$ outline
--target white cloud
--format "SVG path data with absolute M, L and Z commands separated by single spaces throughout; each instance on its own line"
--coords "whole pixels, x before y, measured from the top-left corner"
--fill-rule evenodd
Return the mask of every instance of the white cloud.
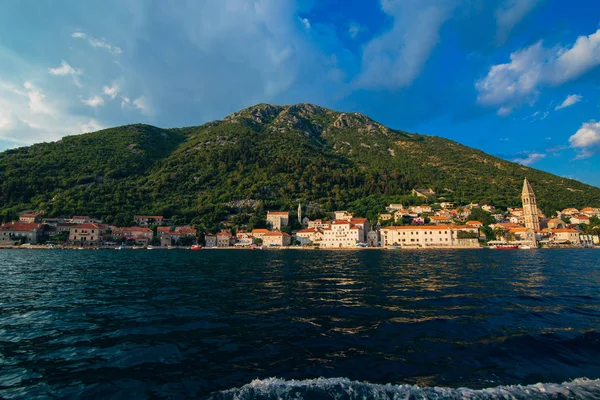
M 77 39 L 87 39 L 89 44 L 93 47 L 107 49 L 111 54 L 118 55 L 122 54 L 122 50 L 120 47 L 114 46 L 109 43 L 104 39 L 100 38 L 96 38 L 85 33 L 80 31 L 76 31 L 70 36 Z
M 579 153 L 577 158 L 588 158 L 595 154 L 600 153 L 600 122 L 590 121 L 589 122 L 583 123 L 580 129 L 573 135 L 569 139 L 569 143 L 571 148 L 578 150 Z
M 533 10 L 540 0 L 505 0 L 501 6 L 496 12 L 496 22 L 497 28 L 496 39 L 499 44 L 504 43 L 511 31 L 524 17 L 526 15 Z
M 93 132 L 104 129 L 105 127 L 96 120 L 94 119 L 90 119 L 89 121 L 80 125 L 80 133 L 84 133 Z
M 355 22 L 352 22 L 349 27 L 348 29 L 348 33 L 350 37 L 354 39 L 355 38 L 357 37 L 361 30 L 361 25 Z
M 130 103 L 130 98 L 126 96 L 122 96 L 121 99 L 122 99 L 121 103 L 121 107 L 123 108 Z
M 103 93 L 108 96 L 112 98 L 110 99 L 115 99 L 118 93 L 119 89 L 117 85 L 116 84 L 112 84 L 112 86 L 104 86 L 103 89 Z
M 510 115 L 512 113 L 513 109 L 509 107 L 501 107 L 497 112 L 498 115 L 503 117 L 506 116 Z
M 450 16 L 457 4 L 457 0 L 381 0 L 381 6 L 383 11 L 395 19 L 391 30 L 373 39 L 365 46 L 362 56 L 362 71 L 355 82 L 358 87 L 368 89 L 398 89 L 411 83 L 420 73 L 432 50 L 439 40 L 439 32 L 443 24 Z
M 573 105 L 581 101 L 583 97 L 580 95 L 573 94 L 575 95 L 568 95 L 566 99 L 560 105 L 555 107 L 555 110 L 557 110 L 565 108 Z
M 30 82 L 26 81 L 23 86 L 27 90 L 26 95 L 28 99 L 28 105 L 31 112 L 38 114 L 55 115 L 55 110 L 45 101 L 46 95 L 38 88 Z
M 0 139 L 20 145 L 27 145 L 39 142 L 59 139 L 68 134 L 80 133 L 82 125 L 90 122 L 90 118 L 76 115 L 69 114 L 67 100 L 69 95 L 63 91 L 46 93 L 38 85 L 26 80 L 21 86 L 10 82 L 0 81 Z
M 59 76 L 76 75 L 80 75 L 82 74 L 81 70 L 77 69 L 75 69 L 69 65 L 65 60 L 61 61 L 61 65 L 59 67 L 51 68 L 48 69 L 49 74 Z
M 577 78 L 600 64 L 600 29 L 589 36 L 580 36 L 572 46 L 567 48 L 558 46 L 550 49 L 544 47 L 541 41 L 527 48 L 511 53 L 509 63 L 495 65 L 491 67 L 487 75 L 475 84 L 478 94 L 478 102 L 485 106 L 496 106 L 508 108 L 515 108 L 526 103 L 532 104 L 536 101 L 541 89 L 546 86 L 557 86 Z
M 311 26 L 310 21 L 306 18 L 302 18 L 300 17 L 298 18 L 306 30 L 310 30 Z
M 145 96 L 141 96 L 136 99 L 133 102 L 134 107 L 140 110 L 143 114 L 150 115 L 152 114 L 152 108 L 148 98 Z
M 545 158 L 547 154 L 537 153 L 534 152 L 532 153 L 525 154 L 523 155 L 515 158 L 511 161 L 524 165 L 530 165 Z
M 94 96 L 87 99 L 81 99 L 82 103 L 88 106 L 93 107 L 98 107 L 103 105 L 104 104 L 104 100 L 102 97 L 98 96 Z

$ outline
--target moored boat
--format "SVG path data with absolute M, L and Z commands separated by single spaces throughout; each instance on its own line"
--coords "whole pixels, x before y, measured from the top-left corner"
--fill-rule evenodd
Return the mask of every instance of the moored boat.
M 502 250 L 514 250 L 520 248 L 516 245 L 504 244 L 497 244 L 499 245 L 495 245 L 495 249 Z
M 190 249 L 193 250 L 200 250 L 203 248 L 199 245 L 192 245 Z

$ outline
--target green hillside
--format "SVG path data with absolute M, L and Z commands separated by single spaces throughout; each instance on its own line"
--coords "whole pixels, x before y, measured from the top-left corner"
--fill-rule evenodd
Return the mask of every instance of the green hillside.
M 210 225 L 240 211 L 241 206 L 261 204 L 270 209 L 295 209 L 299 201 L 309 206 L 309 215 L 345 208 L 373 217 L 388 202 L 417 201 L 408 195 L 413 187 L 434 188 L 438 198 L 459 203 L 486 202 L 505 207 L 519 205 L 522 179 L 527 176 L 537 193 L 540 206 L 547 213 L 570 206 L 600 205 L 600 189 L 503 160 L 443 138 L 412 134 L 387 128 L 360 114 L 336 112 L 308 104 L 277 106 L 261 104 L 235 113 L 220 121 L 211 122 L 198 127 L 162 129 L 146 125 L 128 125 L 0 153 L 0 196 L 5 219 L 24 209 L 46 210 L 46 215 L 90 214 L 114 223 L 128 223 L 134 213 L 163 214 L 179 221 Z

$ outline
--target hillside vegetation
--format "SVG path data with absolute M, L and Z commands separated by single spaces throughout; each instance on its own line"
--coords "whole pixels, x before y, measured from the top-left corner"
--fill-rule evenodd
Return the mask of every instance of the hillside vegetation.
M 162 129 L 146 125 L 128 125 L 7 151 L 0 154 L 0 195 L 2 211 L 5 219 L 24 209 L 46 210 L 46 215 L 90 214 L 114 223 L 128 223 L 134 214 L 161 214 L 179 221 L 210 225 L 240 211 L 240 206 L 262 204 L 263 208 L 296 210 L 298 202 L 309 206 L 309 215 L 345 208 L 373 217 L 389 202 L 417 201 L 408 196 L 413 187 L 433 188 L 439 198 L 457 203 L 486 202 L 503 207 L 519 205 L 523 178 L 528 177 L 536 192 L 541 208 L 547 213 L 570 206 L 600 205 L 600 189 L 592 186 L 506 161 L 440 137 L 412 134 L 388 128 L 358 113 L 342 113 L 308 104 L 281 106 L 262 104 L 233 113 L 222 121 L 211 122 L 198 127 Z

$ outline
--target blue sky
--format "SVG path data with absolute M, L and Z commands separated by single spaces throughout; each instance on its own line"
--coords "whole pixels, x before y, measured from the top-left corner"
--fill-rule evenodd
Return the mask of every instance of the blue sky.
M 442 136 L 510 160 L 600 187 L 600 3 L 593 0 L 302 0 L 249 0 L 189 1 L 129 0 L 77 1 L 24 0 L 0 2 L 0 150 L 113 126 L 139 122 L 165 127 L 198 125 L 260 102 L 284 104 L 308 102 L 343 111 L 359 111 L 388 126 L 412 132 Z

